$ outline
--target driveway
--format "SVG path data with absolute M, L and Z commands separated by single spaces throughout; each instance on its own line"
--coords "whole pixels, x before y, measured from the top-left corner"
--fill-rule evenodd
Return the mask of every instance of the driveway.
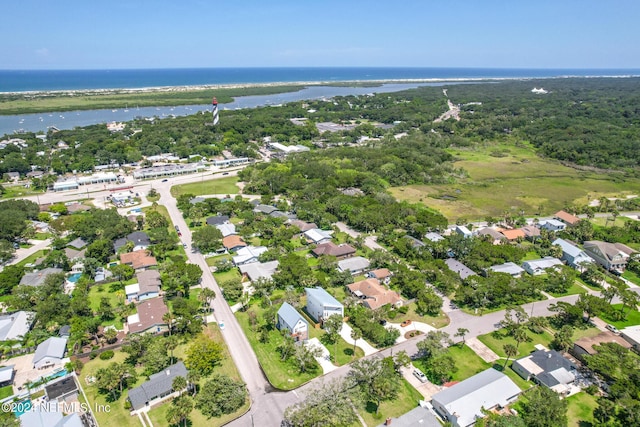
M 379 350 L 372 346 L 362 338 L 355 342 L 356 346 L 361 348 L 366 356 L 376 353 Z M 343 326 L 340 332 L 340 336 L 348 343 L 353 343 L 354 340 L 351 337 L 352 328 L 346 323 L 343 323 Z
M 46 369 L 33 369 L 33 361 L 34 353 L 7 359 L 3 364 L 4 366 L 14 365 L 15 372 L 14 383 L 14 391 L 17 391 L 17 387 L 23 387 L 25 383 L 33 381 L 41 377 L 45 377 L 53 373 L 54 370 L 63 366 L 69 360 L 65 358 L 63 363 Z
M 318 338 L 311 338 L 305 345 L 318 348 L 323 352 L 321 356 L 316 357 L 316 359 L 321 366 L 324 374 L 326 374 L 338 368 L 338 367 L 334 365 L 330 360 L 330 353 L 328 349 L 320 342 Z
M 429 401 L 433 395 L 437 393 L 442 390 L 442 387 L 435 385 L 429 381 L 422 383 L 417 377 L 413 375 L 414 366 L 412 364 L 407 368 L 401 368 L 401 372 L 404 378 L 423 396 L 425 401 Z
M 396 341 L 396 343 L 400 343 L 406 341 L 405 334 L 412 331 L 419 331 L 425 334 L 431 331 L 435 331 L 437 329 L 432 326 L 422 322 L 413 321 L 408 325 L 402 328 L 401 324 L 395 323 L 387 323 L 387 327 L 391 327 L 400 331 L 400 335 Z

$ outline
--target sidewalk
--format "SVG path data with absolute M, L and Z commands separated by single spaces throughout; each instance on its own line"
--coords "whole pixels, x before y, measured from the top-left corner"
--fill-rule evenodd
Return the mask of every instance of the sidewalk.
M 356 341 L 356 346 L 361 348 L 364 352 L 366 357 L 367 356 L 375 353 L 379 351 L 372 346 L 362 338 Z M 354 341 L 351 337 L 352 328 L 346 323 L 343 323 L 343 326 L 340 332 L 340 336 L 348 343 L 352 344 Z

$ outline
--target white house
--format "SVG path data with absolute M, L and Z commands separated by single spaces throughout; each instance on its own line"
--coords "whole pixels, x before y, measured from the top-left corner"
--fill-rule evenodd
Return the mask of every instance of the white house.
M 369 268 L 370 264 L 369 260 L 363 257 L 358 256 L 345 259 L 338 261 L 338 270 L 342 272 L 349 271 L 352 275 L 356 275 L 362 273 Z
M 454 230 L 457 234 L 461 235 L 466 238 L 472 237 L 472 232 L 465 226 L 456 226 L 455 230 Z
M 254 262 L 258 262 L 259 256 L 268 250 L 266 247 L 262 246 L 256 247 L 251 246 L 247 246 L 241 248 L 236 251 L 236 255 L 232 257 L 234 265 L 238 266 Z
M 66 350 L 67 338 L 51 337 L 37 346 L 33 359 L 33 365 L 34 369 L 41 369 L 57 365 L 62 364 Z
M 509 274 L 514 277 L 520 277 L 525 270 L 516 264 L 512 262 L 508 262 L 503 264 L 491 266 L 486 270 L 492 271 L 496 273 L 504 273 Z
M 226 223 L 222 224 L 215 225 L 215 226 L 221 233 L 223 237 L 227 237 L 228 236 L 237 234 L 236 231 L 235 225 L 230 223 Z
M 277 312 L 277 327 L 279 331 L 287 330 L 296 341 L 306 341 L 308 338 L 308 323 L 296 309 L 285 301 Z
M 557 239 L 551 244 L 560 246 L 563 252 L 561 259 L 567 262 L 568 265 L 572 267 L 577 269 L 581 269 L 585 263 L 592 263 L 595 261 L 587 253 L 579 248 L 575 245 L 563 239 Z
M 306 238 L 315 244 L 325 243 L 331 240 L 332 238 L 331 232 L 316 228 L 308 230 L 303 233 Z
M 532 275 L 539 275 L 547 273 L 547 269 L 557 267 L 563 265 L 562 261 L 558 259 L 553 257 L 548 256 L 541 259 L 532 260 L 526 261 L 522 264 L 522 268 L 528 273 Z
M 566 224 L 558 220 L 554 219 L 552 219 L 548 220 L 540 221 L 538 225 L 539 228 L 554 232 L 557 231 L 561 231 L 565 229 L 566 228 Z
M 307 304 L 306 308 L 311 317 L 318 322 L 321 322 L 336 314 L 344 318 L 344 310 L 343 305 L 334 298 L 334 297 L 321 287 L 317 287 L 315 288 L 305 288 L 307 299 Z

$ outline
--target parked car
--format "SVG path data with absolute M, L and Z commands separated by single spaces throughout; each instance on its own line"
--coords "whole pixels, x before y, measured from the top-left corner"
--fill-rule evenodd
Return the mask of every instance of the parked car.
M 223 175 L 229 175 L 229 172 L 225 172 L 223 173 L 221 174 Z
M 225 328 L 225 326 L 224 321 L 220 321 L 219 324 L 219 326 L 220 330 L 224 330 Z
M 411 325 L 412 321 L 410 320 L 405 320 L 405 321 L 401 323 L 401 327 L 405 327 Z
M 425 383 L 429 380 L 427 378 L 426 376 L 422 371 L 417 368 L 415 368 L 413 372 L 413 374 L 420 382 Z
M 620 331 L 614 326 L 610 324 L 608 324 L 604 327 L 608 330 L 614 333 L 615 334 L 620 334 Z
M 182 243 L 183 248 L 187 249 L 185 248 L 187 248 L 187 244 L 186 243 Z
M 175 225 L 175 230 L 178 231 L 179 231 L 179 226 L 177 225 Z
M 166 182 L 169 180 L 165 178 L 164 180 L 163 178 L 161 182 Z

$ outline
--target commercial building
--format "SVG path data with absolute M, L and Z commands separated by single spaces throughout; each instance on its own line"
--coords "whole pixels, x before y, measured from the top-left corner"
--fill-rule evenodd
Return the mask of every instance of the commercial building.
M 206 169 L 205 165 L 201 163 L 190 163 L 188 164 L 172 164 L 149 167 L 140 169 L 133 172 L 134 179 L 138 179 L 142 180 L 146 179 L 150 179 L 168 176 L 182 175 L 187 174 L 196 173 Z

